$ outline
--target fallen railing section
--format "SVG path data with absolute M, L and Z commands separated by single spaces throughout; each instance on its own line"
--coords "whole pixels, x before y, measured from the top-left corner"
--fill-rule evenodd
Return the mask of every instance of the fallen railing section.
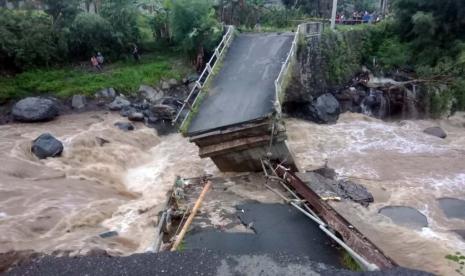
M 375 245 L 332 208 L 329 204 L 324 201 L 306 184 L 287 168 L 281 165 L 277 165 L 276 168 L 271 168 L 273 172 L 282 182 L 285 187 L 295 198 L 292 200 L 285 200 L 301 211 L 317 223 L 319 224 L 320 229 L 342 246 L 365 270 L 369 270 L 388 269 L 398 265 L 388 257 Z M 296 202 L 295 200 L 300 198 L 298 196 L 303 197 L 304 202 Z M 267 169 L 264 167 L 265 173 Z M 296 203 L 304 203 L 301 205 Z
M 192 111 L 192 108 L 196 105 L 202 90 L 204 86 L 208 81 L 211 76 L 214 69 L 218 62 L 224 55 L 233 38 L 235 29 L 233 25 L 228 25 L 230 26 L 226 26 L 227 30 L 221 41 L 214 51 L 214 53 L 205 67 L 186 99 L 185 99 L 181 108 L 172 122 L 173 125 L 175 125 L 180 121 L 182 116 L 184 116 L 181 122 L 180 127 L 181 128 L 189 117 Z M 186 113 L 185 109 L 188 109 L 188 112 Z

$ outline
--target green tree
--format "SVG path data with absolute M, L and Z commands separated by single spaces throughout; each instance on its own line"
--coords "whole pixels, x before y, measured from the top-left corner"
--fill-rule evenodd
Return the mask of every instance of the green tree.
M 396 0 L 393 4 L 396 29 L 402 40 L 411 43 L 415 55 L 420 58 L 422 63 L 433 65 L 438 62 L 442 55 L 457 55 L 461 52 L 460 42 L 465 39 L 465 1 L 449 0 Z
M 118 45 L 118 41 L 115 37 L 110 23 L 106 20 L 97 14 L 85 13 L 81 13 L 75 19 L 70 29 L 70 38 L 69 45 L 71 56 L 75 59 L 88 59 L 97 52 L 101 52 L 105 54 L 105 56 L 117 56 L 123 45 Z
M 0 9 L 0 69 L 5 70 L 21 70 L 37 66 L 47 66 L 61 59 L 57 52 L 57 45 L 52 28 L 52 21 L 47 15 L 25 11 L 12 11 L 4 9 Z
M 102 2 L 100 14 L 104 18 L 111 24 L 115 36 L 118 42 L 118 45 L 122 45 L 128 50 L 133 43 L 139 43 L 140 35 L 137 23 L 137 12 L 136 7 L 132 1 L 128 0 L 103 0 Z
M 170 28 L 173 40 L 180 48 L 182 50 L 191 57 L 193 57 L 198 53 L 205 51 L 212 51 L 216 45 L 222 33 L 222 28 L 215 16 L 215 12 L 212 5 L 211 1 L 207 0 L 172 0 L 171 4 L 170 21 Z
M 65 26 L 69 26 L 74 19 L 76 15 L 80 12 L 79 8 L 80 0 L 44 0 L 45 8 L 46 6 L 45 12 L 52 17 L 54 26 L 60 28 Z

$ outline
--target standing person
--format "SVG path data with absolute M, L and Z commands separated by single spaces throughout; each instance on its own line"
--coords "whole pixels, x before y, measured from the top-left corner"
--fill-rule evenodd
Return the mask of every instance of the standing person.
M 136 44 L 133 44 L 133 49 L 132 54 L 136 62 L 139 62 L 140 58 L 139 52 L 138 48 Z
M 95 56 L 92 56 L 91 59 L 91 63 L 93 67 L 96 71 L 101 71 L 101 68 L 97 59 Z
M 102 69 L 103 67 L 104 59 L 103 55 L 99 52 L 98 52 L 96 57 L 99 65 Z

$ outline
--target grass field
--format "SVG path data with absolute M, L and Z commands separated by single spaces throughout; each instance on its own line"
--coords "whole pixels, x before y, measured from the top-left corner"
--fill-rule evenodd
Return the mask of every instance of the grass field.
M 190 73 L 192 69 L 181 55 L 173 51 L 171 52 L 165 52 L 153 53 L 142 56 L 141 61 L 138 63 L 130 59 L 127 60 L 105 65 L 103 72 L 96 72 L 87 64 L 80 66 L 67 67 L 56 69 L 43 69 L 25 72 L 12 77 L 0 77 L 0 103 L 32 95 L 40 95 L 42 94 L 53 95 L 60 98 L 66 98 L 76 94 L 92 95 L 97 91 L 104 88 L 112 87 L 119 92 L 130 94 L 136 91 L 141 84 L 156 85 L 163 78 L 167 79 L 171 78 L 180 79 Z

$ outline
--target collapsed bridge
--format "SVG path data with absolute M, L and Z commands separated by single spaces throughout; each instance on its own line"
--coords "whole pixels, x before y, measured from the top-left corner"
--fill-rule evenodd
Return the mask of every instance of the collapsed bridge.
M 292 173 L 298 170 L 287 142 L 286 129 L 281 117 L 281 105 L 285 89 L 291 73 L 291 64 L 296 61 L 297 49 L 299 40 L 308 37 L 318 39 L 323 29 L 323 23 L 305 23 L 298 26 L 296 33 L 246 33 L 235 35 L 234 27 L 229 26 L 225 35 L 192 90 L 174 121 L 188 138 L 199 147 L 199 155 L 203 158 L 210 158 L 221 171 L 247 172 L 264 171 L 266 176 L 282 184 L 292 197 L 285 196 L 274 190 L 288 203 L 318 224 L 320 229 L 340 245 L 366 270 L 373 270 L 389 268 L 397 265 L 343 217 L 317 195 L 308 184 Z
M 286 131 L 281 119 L 281 102 L 287 74 L 291 63 L 295 58 L 298 38 L 302 35 L 319 35 L 323 26 L 318 23 L 301 25 L 295 34 L 291 33 L 244 33 L 235 35 L 233 26 L 228 27 L 227 32 L 185 103 L 175 120 L 181 127 L 190 140 L 199 147 L 199 155 L 203 158 L 211 158 L 220 170 L 241 172 L 246 171 L 257 171 L 262 169 L 261 159 L 266 156 L 274 160 L 284 160 L 286 165 L 295 167 L 294 160 L 286 142 Z

